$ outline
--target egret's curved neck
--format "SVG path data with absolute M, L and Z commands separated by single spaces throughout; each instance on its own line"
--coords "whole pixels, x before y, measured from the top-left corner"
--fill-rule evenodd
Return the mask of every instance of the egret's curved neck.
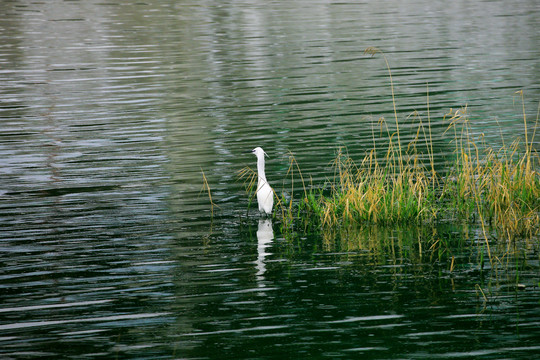
M 257 162 L 258 180 L 260 182 L 266 182 L 265 171 L 265 164 L 264 155 L 257 157 Z

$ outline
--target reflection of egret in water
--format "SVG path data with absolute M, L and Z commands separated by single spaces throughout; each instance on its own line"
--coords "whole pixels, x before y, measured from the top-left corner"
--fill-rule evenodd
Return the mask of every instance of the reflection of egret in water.
M 266 248 L 268 248 L 274 238 L 272 223 L 271 219 L 260 219 L 259 221 L 257 233 L 258 246 L 257 248 L 258 256 L 256 262 L 256 267 L 257 271 L 256 276 L 258 282 L 264 281 L 264 274 L 266 271 L 265 257 L 271 253 L 266 252 Z M 264 284 L 259 283 L 259 287 L 264 287 Z

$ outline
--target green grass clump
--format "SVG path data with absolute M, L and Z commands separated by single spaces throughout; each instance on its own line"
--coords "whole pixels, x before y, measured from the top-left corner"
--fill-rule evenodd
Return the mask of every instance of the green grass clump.
M 464 219 L 478 218 L 482 225 L 488 224 L 509 238 L 518 237 L 530 237 L 538 233 L 540 224 L 540 176 L 536 169 L 540 168 L 540 163 L 538 155 L 532 151 L 534 136 L 529 140 L 527 136 L 527 123 L 524 117 L 525 135 L 525 144 L 516 139 L 510 146 L 506 147 L 503 140 L 503 146 L 497 151 L 483 142 L 479 148 L 473 140 L 470 134 L 469 123 L 464 111 L 460 110 L 451 114 L 449 129 L 454 130 L 456 147 L 455 151 L 456 157 L 455 163 L 446 180 L 441 198 L 449 204 L 457 218 Z M 521 156 L 518 149 L 524 149 Z
M 387 157 L 384 166 L 377 159 L 375 150 L 370 151 L 364 158 L 359 166 L 355 165 L 351 158 L 340 149 L 334 162 L 336 173 L 335 180 L 329 183 L 330 191 L 328 195 L 320 194 L 318 198 L 317 210 L 322 226 L 335 226 L 341 224 L 366 223 L 388 224 L 393 223 L 412 223 L 430 221 L 436 217 L 438 211 L 435 206 L 435 194 L 428 173 L 417 162 L 403 163 L 398 167 Z M 312 198 L 308 204 L 317 203 Z
M 334 177 L 321 187 L 304 194 L 298 203 L 305 217 L 313 219 L 324 228 L 355 224 L 424 224 L 439 221 L 455 221 L 481 224 L 487 244 L 489 228 L 508 238 L 533 236 L 539 233 L 540 223 L 540 175 L 536 169 L 540 168 L 540 157 L 532 151 L 532 139 L 524 144 L 517 140 L 508 147 L 504 145 L 496 150 L 483 142 L 481 137 L 475 140 L 471 134 L 466 108 L 449 112 L 447 132 L 454 131 L 454 138 L 450 141 L 455 144 L 454 160 L 450 161 L 450 169 L 442 174 L 436 171 L 433 159 L 431 135 L 422 138 L 419 134 L 431 134 L 420 123 L 417 135 L 402 153 L 392 142 L 393 134 L 389 134 L 389 144 L 382 158 L 378 157 L 376 148 L 369 150 L 358 166 L 343 149 L 339 149 L 333 163 Z M 426 150 L 428 162 L 422 161 L 417 146 L 423 143 Z M 517 149 L 525 149 L 521 155 Z M 480 140 L 481 144 L 477 145 L 476 140 Z

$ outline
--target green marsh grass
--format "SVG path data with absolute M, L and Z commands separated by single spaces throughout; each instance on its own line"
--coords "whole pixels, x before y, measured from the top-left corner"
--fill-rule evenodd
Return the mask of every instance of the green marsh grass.
M 540 177 L 537 170 L 540 166 L 538 154 L 532 152 L 532 138 L 524 144 L 517 139 L 509 145 L 496 149 L 485 144 L 481 136 L 475 137 L 471 134 L 467 108 L 450 111 L 447 119 L 449 123 L 447 131 L 453 133 L 454 157 L 449 170 L 443 174 L 436 172 L 433 158 L 431 137 L 421 138 L 430 132 L 419 122 L 417 134 L 401 157 L 393 142 L 393 135 L 389 133 L 389 144 L 381 159 L 376 148 L 370 149 L 358 164 L 351 159 L 344 149 L 339 149 L 333 162 L 334 176 L 325 186 L 330 189 L 326 193 L 313 191 L 301 201 L 305 207 L 318 217 L 319 222 L 323 227 L 365 223 L 380 224 L 403 224 L 407 223 L 424 224 L 444 220 L 478 222 L 483 226 L 484 237 L 488 237 L 486 225 L 510 239 L 517 237 L 530 237 L 538 234 L 540 222 Z M 422 142 L 426 143 L 428 163 L 422 162 L 417 146 Z

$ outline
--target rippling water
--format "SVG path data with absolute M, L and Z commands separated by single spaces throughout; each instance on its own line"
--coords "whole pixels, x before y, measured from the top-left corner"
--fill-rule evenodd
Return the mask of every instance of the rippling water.
M 384 116 L 392 127 L 393 111 L 387 70 L 382 55 L 365 56 L 368 45 L 383 49 L 392 71 L 400 120 L 416 110 L 427 120 L 427 92 L 438 165 L 444 169 L 450 149 L 442 117 L 450 108 L 469 107 L 473 130 L 495 144 L 523 134 L 521 104 L 514 92 L 524 89 L 526 114 L 533 123 L 540 97 L 539 77 L 540 39 L 536 24 L 540 10 L 536 1 L 410 2 L 389 1 L 347 2 L 316 1 L 274 2 L 181 2 L 17 1 L 0 2 L 0 275 L 0 358 L 275 358 L 532 358 L 540 352 L 539 240 L 519 246 L 513 256 L 501 257 L 493 267 L 481 260 L 485 253 L 477 228 L 442 226 L 429 235 L 415 228 L 363 229 L 353 234 L 282 234 L 279 221 L 259 222 L 236 175 L 242 167 L 255 164 L 252 156 L 242 152 L 261 145 L 269 153 L 268 178 L 277 190 L 290 189 L 291 179 L 286 180 L 289 150 L 294 153 L 306 177 L 318 182 L 331 175 L 330 163 L 338 146 L 347 146 L 352 157 L 360 157 L 372 144 L 379 117 Z M 202 187 L 202 169 L 208 178 L 216 205 L 214 217 Z M 401 122 L 405 142 L 416 134 L 411 119 Z M 424 249 L 419 245 L 427 238 L 446 243 L 448 247 Z

